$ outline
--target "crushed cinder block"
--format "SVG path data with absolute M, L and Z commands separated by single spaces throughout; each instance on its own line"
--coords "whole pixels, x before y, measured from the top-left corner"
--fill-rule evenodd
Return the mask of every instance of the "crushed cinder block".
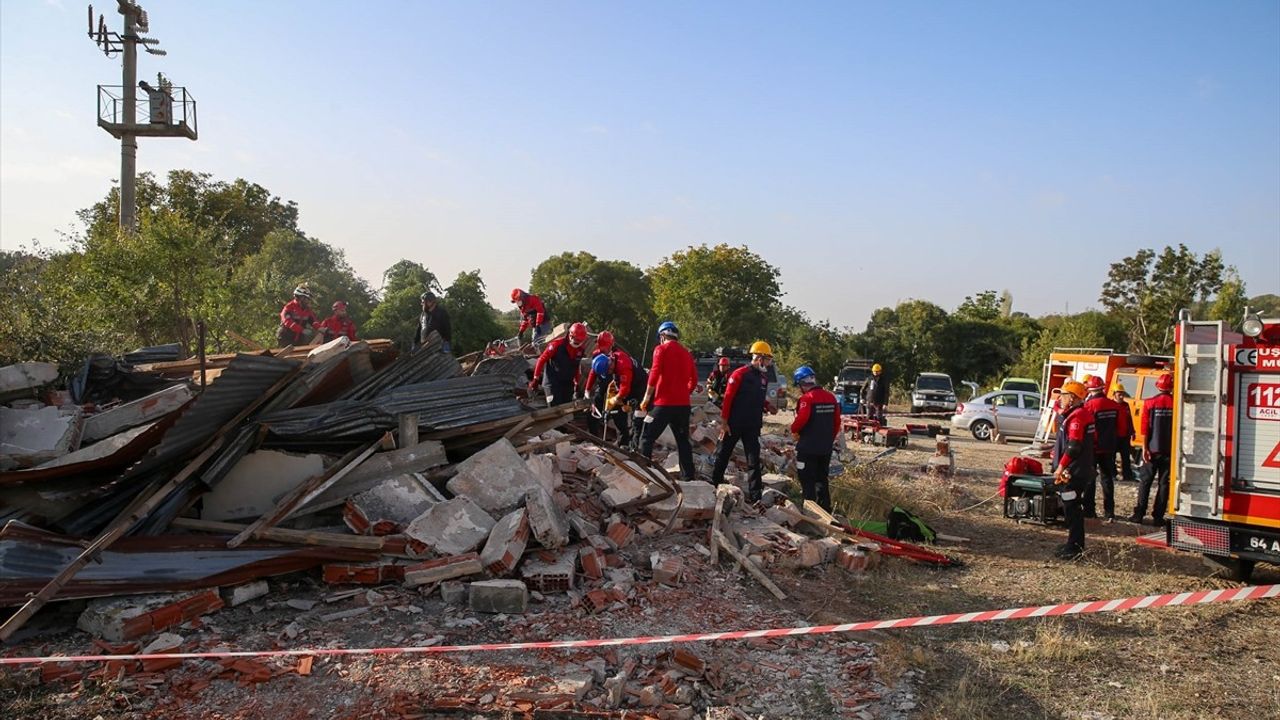
M 246 583 L 221 589 L 221 596 L 226 606 L 235 607 L 268 594 L 270 589 L 266 580 L 257 580 Z
M 586 518 L 576 511 L 571 511 L 566 514 L 574 535 L 579 539 L 584 539 L 592 535 L 600 533 L 600 527 L 598 522 Z
M 821 561 L 824 564 L 834 562 L 841 545 L 840 541 L 831 537 L 823 537 L 810 542 L 817 547 L 820 553 Z
M 467 584 L 463 582 L 455 580 L 448 580 L 440 583 L 439 588 L 442 601 L 447 604 L 452 605 L 461 605 L 466 603 L 468 598 Z
M 472 582 L 469 587 L 469 606 L 472 611 L 491 613 L 518 614 L 524 613 L 528 607 L 529 595 L 527 587 L 522 581 L 505 579 Z
M 709 520 L 713 517 L 716 503 L 716 491 L 714 486 L 704 481 L 680 481 L 679 484 L 683 497 L 682 501 L 674 495 L 649 505 L 645 509 L 655 517 L 664 518 L 669 517 L 679 504 L 678 517 L 685 520 Z
M 475 550 L 486 541 L 496 522 L 487 512 L 468 497 L 456 497 L 445 502 L 436 504 L 409 524 L 405 531 L 407 537 L 422 543 L 440 555 L 457 555 Z
M 562 547 L 569 542 L 569 524 L 567 518 L 550 493 L 542 487 L 528 489 L 525 498 L 525 507 L 528 513 L 528 521 L 535 539 L 545 548 L 552 549 Z
M 433 559 L 404 567 L 404 584 L 408 587 L 414 587 L 434 582 L 438 582 L 465 576 L 479 574 L 484 571 L 478 553 L 470 552 L 453 556 Z
M 91 600 L 77 620 L 77 627 L 97 637 L 114 642 L 121 642 L 144 636 L 188 621 L 222 608 L 224 604 L 217 591 L 211 589 L 186 593 L 136 596 Z
M 526 509 L 521 508 L 506 515 L 495 524 L 480 555 L 481 563 L 490 574 L 500 577 L 513 571 L 524 553 L 530 534 L 529 518 Z
M 437 503 L 433 494 L 425 486 L 425 482 L 413 474 L 405 474 L 385 481 L 366 491 L 349 498 L 344 507 L 344 523 L 356 534 L 386 535 L 398 532 Z
M 620 548 L 626 547 L 629 544 L 635 533 L 635 529 L 620 517 L 616 517 L 611 518 L 606 533 L 606 537 L 612 542 L 615 547 Z
M 528 489 L 543 487 L 508 440 L 502 439 L 468 458 L 457 466 L 457 474 L 447 482 L 447 489 L 455 495 L 468 498 L 487 512 L 495 516 L 502 516 L 522 506 Z
M 316 454 L 299 454 L 273 450 L 261 450 L 245 455 L 211 491 L 203 496 L 201 519 L 222 521 L 258 518 L 275 507 L 280 498 L 306 480 L 324 472 L 323 456 Z
M 555 691 L 560 694 L 572 696 L 576 702 L 584 699 L 593 687 L 594 683 L 594 676 L 592 672 L 587 671 L 569 674 L 556 680 Z
M 546 560 L 533 556 L 521 565 L 521 577 L 530 589 L 541 593 L 568 592 L 574 588 L 576 574 L 575 569 L 574 556 L 567 551 L 550 560 Z
M 837 552 L 835 563 L 843 569 L 851 573 L 861 573 L 875 567 L 879 557 L 878 553 L 872 552 L 849 545 L 843 545 Z
M 596 478 L 606 485 L 606 490 L 599 495 L 601 500 L 608 508 L 615 508 L 639 499 L 644 495 L 647 484 L 624 470 L 614 466 L 609 466 L 598 469 Z

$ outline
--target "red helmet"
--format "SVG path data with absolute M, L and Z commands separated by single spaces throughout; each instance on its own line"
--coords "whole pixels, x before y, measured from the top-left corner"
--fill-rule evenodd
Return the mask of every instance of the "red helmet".
M 614 335 L 608 331 L 603 331 L 597 336 L 596 347 L 602 353 L 608 353 L 614 344 Z
M 1100 390 L 1104 389 L 1104 380 L 1102 377 L 1094 375 L 1095 376 L 1090 376 L 1086 383 L 1086 387 L 1090 390 Z
M 1173 388 L 1173 377 L 1171 373 L 1162 373 L 1156 380 L 1155 385 L 1158 391 L 1165 392 L 1170 392 Z
M 721 357 L 718 362 L 718 366 L 722 368 L 726 368 L 730 366 L 730 361 L 728 357 Z
M 335 311 L 347 309 L 347 303 L 343 301 L 335 301 L 332 305 L 332 309 Z
M 523 290 L 519 288 L 514 288 L 511 292 L 511 302 L 515 303 L 520 302 L 523 298 L 525 294 Z
M 588 333 L 587 327 L 584 323 L 576 322 L 570 326 L 568 334 L 570 345 L 574 347 L 579 347 L 583 345 L 587 339 Z

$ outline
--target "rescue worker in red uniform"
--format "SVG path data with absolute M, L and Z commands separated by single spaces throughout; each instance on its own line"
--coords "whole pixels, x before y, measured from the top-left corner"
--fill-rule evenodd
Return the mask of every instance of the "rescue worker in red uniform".
M 570 326 L 568 334 L 549 343 L 539 357 L 535 365 L 533 378 L 528 387 L 531 392 L 541 383 L 547 399 L 548 405 L 552 406 L 572 402 L 575 396 L 580 376 L 580 361 L 583 355 L 588 333 L 586 326 L 579 321 Z
M 659 327 L 659 344 L 654 349 L 645 394 L 640 407 L 649 414 L 645 417 L 640 453 L 651 458 L 655 442 L 667 427 L 671 427 L 676 444 L 682 480 L 689 481 L 697 479 L 689 433 L 691 409 L 690 397 L 697 386 L 697 369 L 692 355 L 679 341 L 679 330 L 673 321 L 664 321 Z
M 532 341 L 535 345 L 550 332 L 550 324 L 543 301 L 537 296 L 526 292 L 516 287 L 511 293 L 511 302 L 517 305 L 521 318 L 521 322 L 518 329 L 517 335 L 522 336 L 526 329 L 532 328 Z
M 1099 483 L 1102 487 L 1104 516 L 1107 522 L 1114 522 L 1114 490 L 1116 475 L 1116 452 L 1120 441 L 1119 432 L 1120 416 L 1126 413 L 1126 409 L 1105 395 L 1105 382 L 1101 376 L 1093 376 L 1086 385 L 1089 394 L 1084 404 L 1094 417 L 1096 431 L 1095 462 L 1097 473 L 1097 482 L 1090 482 L 1083 500 L 1085 518 L 1097 518 L 1096 488 Z
M 1066 560 L 1079 559 L 1085 548 L 1084 518 L 1082 496 L 1088 485 L 1094 482 L 1094 452 L 1096 433 L 1093 416 L 1082 402 L 1087 392 L 1083 384 L 1069 379 L 1062 386 L 1059 396 L 1061 419 L 1058 428 L 1058 443 L 1062 448 L 1054 474 L 1054 482 L 1059 487 L 1068 533 L 1067 542 L 1056 550 L 1055 557 Z
M 1112 398 L 1122 409 L 1117 421 L 1118 446 L 1117 450 L 1121 464 L 1121 471 L 1119 478 L 1129 482 L 1136 482 L 1132 466 L 1132 441 L 1135 436 L 1131 408 L 1127 400 L 1128 394 L 1124 389 L 1118 387 L 1113 392 Z
M 720 357 L 716 366 L 709 375 L 707 379 L 707 392 L 709 400 L 718 407 L 721 405 L 730 373 L 730 359 L 726 357 Z
M 841 415 L 840 404 L 837 397 L 819 385 L 815 371 L 808 366 L 802 366 L 793 373 L 793 380 L 802 393 L 797 405 L 795 419 L 791 426 L 791 433 L 796 442 L 796 463 L 797 473 L 805 500 L 812 500 L 829 513 L 832 509 L 828 482 L 831 456 L 834 450 L 834 444 L 841 431 Z
M 347 312 L 347 303 L 343 301 L 335 301 L 332 306 L 333 314 L 319 323 L 317 327 L 322 334 L 324 342 L 328 342 L 340 337 L 344 337 L 353 342 L 357 340 L 357 329 Z
M 309 288 L 304 285 L 298 285 L 293 292 L 293 298 L 285 304 L 280 313 L 280 326 L 277 331 L 277 337 L 278 347 L 305 345 L 310 341 L 310 331 L 317 322 L 317 317 L 310 307 L 311 295 Z
M 642 368 L 638 368 L 629 354 L 615 345 L 612 334 L 605 331 L 597 338 L 597 349 L 602 351 L 593 359 L 592 368 L 586 383 L 587 392 L 602 415 L 611 415 L 613 424 L 618 431 L 618 445 L 627 446 L 631 444 L 630 412 L 644 393 L 647 377 Z M 603 420 L 598 420 L 593 416 L 589 425 L 593 433 L 601 434 L 604 424 Z M 614 394 L 609 394 L 610 386 L 614 388 Z
M 1146 400 L 1142 408 L 1143 457 L 1150 467 L 1142 475 L 1138 491 L 1137 506 L 1128 521 L 1140 524 L 1146 513 L 1151 487 L 1154 481 L 1157 487 L 1154 504 L 1151 511 L 1155 526 L 1163 525 L 1168 502 L 1170 462 L 1173 439 L 1173 375 L 1164 372 L 1156 381 L 1157 395 Z
M 769 379 L 766 371 L 772 362 L 772 349 L 765 341 L 756 341 L 750 348 L 752 359 L 749 364 L 737 369 L 730 375 L 724 396 L 721 413 L 721 440 L 712 475 L 712 485 L 724 483 L 724 475 L 736 445 L 741 441 L 750 474 L 747 491 L 748 502 L 760 501 L 763 489 L 759 440 L 765 411 L 776 412 L 767 400 Z

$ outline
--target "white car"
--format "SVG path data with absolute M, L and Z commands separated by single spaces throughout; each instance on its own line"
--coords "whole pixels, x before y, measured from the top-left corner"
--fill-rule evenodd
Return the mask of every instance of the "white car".
M 952 412 L 956 410 L 957 398 L 950 376 L 943 373 L 921 373 L 916 380 L 911 393 L 911 409 L 912 413 L 931 412 Z
M 1021 391 L 993 391 L 958 405 L 951 422 L 954 429 L 969 431 L 976 440 L 990 440 L 995 432 L 1008 436 L 1034 437 L 1038 426 L 1042 401 L 1041 394 Z

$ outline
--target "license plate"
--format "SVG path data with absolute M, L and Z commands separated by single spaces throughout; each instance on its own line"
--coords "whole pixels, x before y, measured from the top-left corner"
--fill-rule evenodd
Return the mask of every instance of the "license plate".
M 1230 535 L 1231 552 L 1238 552 L 1261 553 L 1280 560 L 1280 536 L 1278 536 L 1245 530 L 1233 529 Z

